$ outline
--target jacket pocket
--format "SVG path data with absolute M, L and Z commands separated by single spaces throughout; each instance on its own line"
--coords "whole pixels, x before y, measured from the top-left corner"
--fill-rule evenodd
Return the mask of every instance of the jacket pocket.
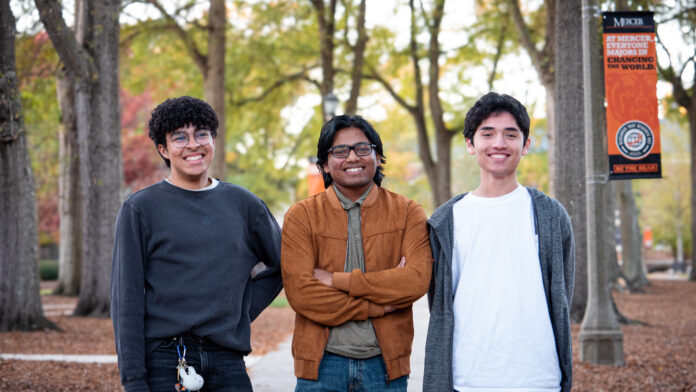
M 369 272 L 379 271 L 396 267 L 400 261 L 402 256 L 403 234 L 403 230 L 395 230 L 377 233 L 363 238 L 363 249 L 366 261 L 366 271 Z M 408 265 L 408 260 L 405 261 Z
M 339 238 L 331 236 L 320 235 L 316 235 L 315 238 L 314 248 L 317 249 L 317 254 L 316 267 L 331 272 L 344 272 L 345 266 L 347 242 L 347 237 L 343 238 Z

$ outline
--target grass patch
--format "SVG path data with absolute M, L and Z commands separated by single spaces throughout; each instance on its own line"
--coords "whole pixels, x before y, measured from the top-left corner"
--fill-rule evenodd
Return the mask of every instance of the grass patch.
M 41 296 L 50 295 L 52 294 L 52 289 L 42 289 L 41 288 L 40 293 Z
M 40 280 L 58 280 L 58 260 L 39 260 L 39 266 Z
M 278 298 L 277 296 L 269 306 L 271 307 L 278 308 L 284 308 L 289 306 L 289 304 L 286 298 L 285 297 L 281 297 L 279 296 Z

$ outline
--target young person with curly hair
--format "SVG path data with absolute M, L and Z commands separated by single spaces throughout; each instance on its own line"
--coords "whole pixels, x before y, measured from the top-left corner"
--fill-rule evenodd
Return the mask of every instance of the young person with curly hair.
M 169 177 L 128 197 L 118 214 L 111 275 L 112 314 L 121 380 L 126 391 L 172 391 L 193 369 L 202 377 L 206 390 L 223 391 L 252 391 L 243 358 L 250 352 L 250 323 L 270 304 L 282 287 L 280 268 L 280 230 L 274 218 L 262 200 L 244 188 L 209 177 L 207 171 L 214 157 L 218 120 L 212 108 L 202 100 L 190 97 L 167 99 L 153 110 L 148 134 L 171 171 Z

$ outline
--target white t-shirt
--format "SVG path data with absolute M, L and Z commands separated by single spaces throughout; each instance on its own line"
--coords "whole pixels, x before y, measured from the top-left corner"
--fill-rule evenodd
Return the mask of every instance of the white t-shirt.
M 489 198 L 477 197 L 470 192 L 453 206 L 454 228 L 454 242 L 452 266 L 453 304 L 454 311 L 453 374 L 455 389 L 459 391 L 494 391 L 513 390 L 517 392 L 541 392 L 560 391 L 561 373 L 541 275 L 531 198 L 525 187 L 519 186 L 514 191 L 501 197 Z
M 211 179 L 211 184 L 203 188 L 199 189 L 193 189 L 183 188 L 181 189 L 186 189 L 192 191 L 206 191 L 214 188 L 218 185 L 219 181 L 218 179 L 208 177 Z M 165 181 L 173 185 L 178 187 L 178 186 L 174 184 L 167 178 L 165 178 Z

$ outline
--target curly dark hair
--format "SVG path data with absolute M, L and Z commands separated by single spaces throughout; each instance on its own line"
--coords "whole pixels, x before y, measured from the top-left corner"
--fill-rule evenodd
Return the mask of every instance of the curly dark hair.
M 155 146 L 162 145 L 166 146 L 166 136 L 177 129 L 191 125 L 198 129 L 204 128 L 209 129 L 214 139 L 217 135 L 218 119 L 214 111 L 210 105 L 204 101 L 190 96 L 182 96 L 177 98 L 170 98 L 161 103 L 152 111 L 149 123 L 149 136 L 153 141 Z M 169 168 L 170 166 L 170 160 L 162 157 Z
M 513 97 L 505 94 L 499 94 L 494 92 L 490 92 L 480 98 L 466 114 L 463 133 L 466 139 L 471 140 L 472 146 L 475 132 L 482 122 L 493 114 L 497 114 L 503 112 L 507 112 L 512 115 L 523 134 L 523 145 L 527 141 L 529 134 L 530 119 L 526 109 L 520 102 Z
M 336 133 L 344 129 L 354 127 L 360 129 L 371 143 L 375 145 L 375 150 L 380 156 L 380 165 L 378 165 L 373 179 L 377 186 L 381 186 L 381 183 L 385 175 L 383 173 L 383 166 L 386 162 L 381 139 L 379 135 L 371 124 L 360 116 L 339 115 L 334 117 L 329 121 L 323 125 L 317 146 L 317 165 L 322 175 L 325 188 L 332 184 L 333 180 L 331 176 L 323 170 L 323 166 L 328 160 L 329 150 L 332 146 Z

